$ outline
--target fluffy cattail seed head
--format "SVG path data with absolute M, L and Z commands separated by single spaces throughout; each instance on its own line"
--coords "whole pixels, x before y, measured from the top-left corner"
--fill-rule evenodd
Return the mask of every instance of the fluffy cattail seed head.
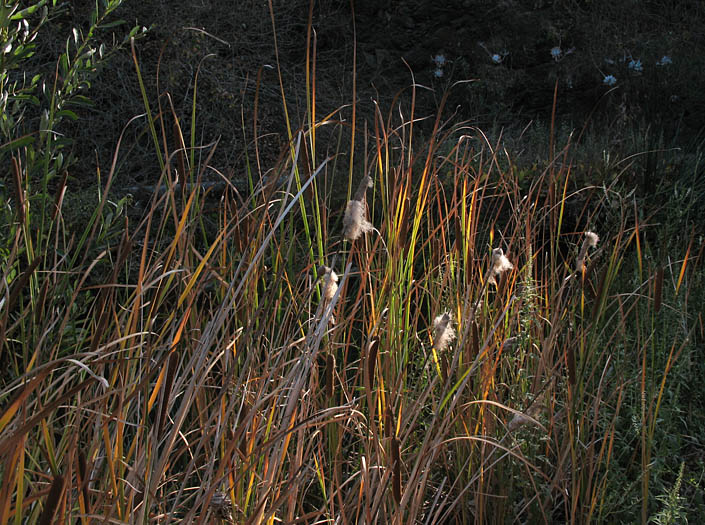
M 339 278 L 337 274 L 330 267 L 324 266 L 321 268 L 325 271 L 323 278 L 323 286 L 322 297 L 325 302 L 330 302 L 333 298 L 338 289 L 338 284 Z
M 447 312 L 446 312 L 434 318 L 433 325 L 433 347 L 438 351 L 442 351 L 446 349 L 450 343 L 455 339 L 456 335 L 455 331 L 451 325 L 452 321 L 451 315 Z
M 504 272 L 512 269 L 513 265 L 504 254 L 503 250 L 500 248 L 496 248 L 492 250 L 491 265 L 488 281 L 489 283 L 496 284 L 496 278 Z
M 585 234 L 585 238 L 582 245 L 579 253 L 576 259 L 576 271 L 580 272 L 584 271 L 585 267 L 584 263 L 588 247 L 592 248 L 596 247 L 599 240 L 599 238 L 597 234 L 588 230 Z
M 344 237 L 352 241 L 357 240 L 360 236 L 367 233 L 373 229 L 373 225 L 366 220 L 366 206 L 364 201 L 356 200 L 352 200 L 348 202 L 345 213 L 343 222 L 344 230 Z

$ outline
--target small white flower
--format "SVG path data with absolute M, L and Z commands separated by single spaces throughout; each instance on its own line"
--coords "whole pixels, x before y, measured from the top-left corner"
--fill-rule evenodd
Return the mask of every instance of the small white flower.
M 612 75 L 608 75 L 603 78 L 603 84 L 610 86 L 614 86 L 617 82 L 617 78 Z
M 440 78 L 443 77 L 444 73 L 442 68 L 441 67 L 437 67 L 434 71 L 434 75 L 436 78 Z
M 442 54 L 436 54 L 432 59 L 432 60 L 436 66 L 441 67 L 446 64 L 447 60 L 445 56 Z
M 502 56 L 496 53 L 491 56 L 491 60 L 496 64 L 500 64 L 501 63 L 503 59 Z
M 554 60 L 554 61 L 558 61 L 562 56 L 562 51 L 560 47 L 556 46 L 557 47 L 554 47 L 550 50 L 551 56 Z
M 665 66 L 671 64 L 672 64 L 672 60 L 670 56 L 666 55 L 663 56 L 663 57 L 656 62 L 656 66 Z
M 643 66 L 640 60 L 632 60 L 634 59 L 630 60 L 628 64 L 628 68 L 636 72 L 642 72 L 643 70 Z

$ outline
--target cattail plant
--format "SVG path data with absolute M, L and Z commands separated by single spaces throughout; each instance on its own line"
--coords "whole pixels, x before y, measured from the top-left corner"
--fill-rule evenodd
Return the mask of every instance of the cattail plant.
M 232 504 L 228 495 L 223 492 L 216 492 L 212 497 L 210 503 L 210 507 L 217 519 L 230 523 L 234 523 L 232 512 Z
M 504 272 L 513 269 L 513 265 L 504 254 L 503 250 L 500 248 L 496 248 L 492 250 L 491 266 L 488 272 L 488 276 L 487 281 L 488 283 L 497 285 L 497 278 Z
M 433 325 L 433 347 L 436 351 L 440 352 L 446 349 L 450 343 L 455 339 L 456 335 L 455 331 L 451 325 L 452 319 L 450 313 L 446 312 L 434 318 Z
M 322 294 L 323 308 L 325 309 L 332 301 L 338 290 L 338 285 L 339 277 L 333 269 L 327 266 L 322 266 L 321 269 L 323 273 L 323 285 Z M 330 323 L 335 325 L 335 319 L 331 314 Z
M 492 252 L 490 266 L 487 271 L 478 297 L 470 313 L 469 319 L 473 320 L 477 310 L 482 302 L 483 297 L 488 285 L 491 284 L 497 285 L 497 278 L 503 273 L 509 270 L 513 269 L 513 265 L 504 254 L 503 250 L 500 248 L 495 248 Z
M 587 254 L 587 250 L 589 247 L 593 248 L 597 246 L 599 239 L 598 235 L 588 230 L 585 234 L 585 238 L 582 245 L 579 253 L 576 259 L 576 272 L 583 272 L 585 268 L 584 262 Z
M 328 255 L 340 250 L 340 235 L 330 236 L 329 210 L 338 169 L 323 169 L 314 131 L 323 123 L 313 114 L 296 137 L 290 136 L 291 154 L 266 171 L 289 174 L 284 195 L 273 185 L 256 185 L 252 169 L 246 198 L 228 189 L 220 198 L 218 228 L 200 228 L 209 217 L 212 194 L 183 185 L 177 192 L 173 165 L 151 166 L 163 174 L 143 221 L 133 228 L 108 220 L 109 183 L 84 233 L 68 230 L 58 202 L 53 219 L 29 212 L 29 200 L 48 197 L 31 191 L 32 173 L 13 158 L 19 205 L 0 216 L 17 225 L 0 295 L 0 353 L 7 363 L 0 385 L 0 523 L 78 521 L 97 514 L 112 522 L 145 522 L 158 515 L 192 522 L 442 523 L 639 521 L 630 501 L 641 501 L 644 523 L 653 507 L 654 480 L 670 473 L 657 468 L 656 447 L 678 412 L 664 413 L 691 365 L 697 326 L 702 289 L 692 267 L 701 257 L 687 249 L 676 284 L 666 286 L 673 259 L 644 284 L 641 247 L 637 244 L 638 280 L 622 273 L 631 266 L 631 215 L 625 215 L 594 278 L 580 282 L 599 237 L 586 231 L 563 272 L 563 202 L 557 207 L 557 180 L 568 180 L 569 161 L 551 162 L 551 169 L 532 177 L 526 195 L 515 170 L 472 140 L 454 143 L 467 124 L 443 126 L 439 123 L 423 143 L 412 135 L 412 119 L 377 118 L 374 133 L 353 128 L 349 136 L 365 138 L 366 164 L 379 186 L 373 224 L 365 197 L 374 179 L 365 175 L 347 202 L 342 235 L 353 243 L 342 266 Z M 149 119 L 155 139 L 186 175 L 205 173 L 211 156 L 199 168 L 196 140 L 187 148 L 176 115 Z M 501 223 L 513 260 L 493 243 L 478 267 L 478 243 L 495 236 L 485 228 Z M 494 295 L 487 291 L 520 261 L 519 282 Z M 567 193 L 563 196 L 601 211 L 601 192 Z M 375 229 L 375 249 L 355 251 L 354 240 Z M 642 440 L 634 454 L 634 435 L 620 423 L 639 421 Z M 347 155 L 356 170 L 354 139 L 350 151 L 337 150 L 333 156 Z M 330 314 L 344 288 L 345 300 L 336 319 Z M 320 106 L 307 79 L 310 109 Z M 174 123 L 174 136 L 155 126 Z M 26 148 L 16 147 L 11 155 L 24 158 Z M 293 247 L 307 247 L 302 258 Z M 664 308 L 673 299 L 680 308 Z
M 327 266 L 323 266 L 322 269 L 324 273 L 323 281 L 323 285 L 322 298 L 326 304 L 330 303 L 338 289 L 338 284 L 339 278 L 335 271 L 331 268 Z
M 535 399 L 524 413 L 516 413 L 507 425 L 507 430 L 511 432 L 516 430 L 525 424 L 529 423 L 541 426 L 536 420 L 536 417 L 540 414 L 541 410 L 545 408 L 547 389 L 539 395 Z
M 370 176 L 366 175 L 361 182 L 353 198 L 347 204 L 343 222 L 344 230 L 344 237 L 349 240 L 353 241 L 357 239 L 362 235 L 367 233 L 373 229 L 373 225 L 366 219 L 366 209 L 365 196 L 367 188 L 371 188 L 373 184 Z
M 401 503 L 402 496 L 401 469 L 402 463 L 400 451 L 400 444 L 398 436 L 393 436 L 391 440 L 392 477 L 392 488 L 393 496 L 397 504 Z

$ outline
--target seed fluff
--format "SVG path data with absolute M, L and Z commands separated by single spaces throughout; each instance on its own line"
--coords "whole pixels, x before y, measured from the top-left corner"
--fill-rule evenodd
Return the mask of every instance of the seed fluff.
M 455 339 L 456 335 L 455 331 L 451 325 L 452 319 L 451 315 L 447 312 L 446 312 L 434 318 L 433 325 L 433 345 L 434 349 L 440 352 L 446 349 L 451 342 Z
M 585 238 L 582 245 L 579 253 L 576 259 L 576 271 L 580 272 L 584 271 L 585 267 L 584 263 L 588 248 L 592 248 L 596 247 L 598 242 L 599 242 L 599 238 L 597 234 L 588 230 L 585 234 Z
M 489 274 L 488 282 L 492 284 L 497 284 L 496 278 L 500 276 L 504 272 L 513 269 L 513 265 L 504 254 L 503 250 L 500 248 L 495 248 L 492 252 L 490 276 Z

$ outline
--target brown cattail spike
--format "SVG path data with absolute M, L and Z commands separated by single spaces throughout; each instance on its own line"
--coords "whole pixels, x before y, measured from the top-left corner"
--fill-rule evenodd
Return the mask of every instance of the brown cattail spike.
M 325 384 L 326 396 L 329 400 L 333 395 L 334 381 L 335 357 L 331 354 L 327 354 L 326 359 Z
M 49 525 L 53 523 L 62 498 L 63 498 L 66 484 L 63 476 L 59 475 L 53 479 L 46 499 L 44 504 L 44 508 L 39 518 L 38 523 L 41 525 Z
M 567 345 L 565 351 L 565 357 L 568 374 L 568 377 L 570 385 L 575 385 L 576 381 L 576 373 L 575 358 L 574 349 L 572 345 Z
M 596 247 L 599 240 L 598 235 L 588 230 L 585 234 L 585 238 L 582 245 L 579 253 L 576 259 L 576 271 L 583 272 L 585 268 L 585 258 L 587 254 L 587 249 Z
M 654 310 L 657 314 L 661 307 L 662 301 L 662 297 L 664 274 L 664 270 L 661 266 L 657 271 L 655 279 L 654 304 Z
M 401 503 L 402 496 L 401 483 L 401 468 L 400 445 L 399 440 L 397 436 L 393 436 L 391 440 L 391 445 L 392 469 L 393 469 L 392 476 L 392 486 L 394 498 L 397 504 Z
M 361 181 L 355 193 L 353 200 L 358 201 L 364 201 L 367 189 L 373 187 L 373 182 L 370 176 L 366 175 Z
M 229 497 L 224 492 L 217 492 L 211 497 L 210 508 L 216 517 L 229 523 L 234 523 L 232 512 L 232 505 Z
M 479 337 L 479 328 L 476 321 L 473 320 L 471 324 L 470 339 L 470 345 L 467 346 L 467 350 L 468 354 L 466 358 L 468 364 L 472 362 L 476 357 L 479 353 L 480 344 Z
M 377 355 L 379 344 L 379 338 L 375 337 L 369 342 L 367 350 L 367 369 L 370 385 L 374 383 Z

